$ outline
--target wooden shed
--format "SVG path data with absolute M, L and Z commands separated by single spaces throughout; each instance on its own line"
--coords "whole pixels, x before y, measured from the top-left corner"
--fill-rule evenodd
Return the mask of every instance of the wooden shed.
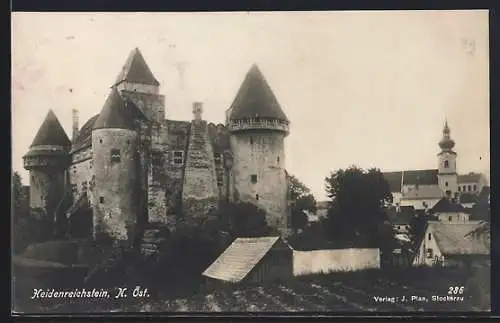
M 209 283 L 254 283 L 274 281 L 293 277 L 293 250 L 278 237 L 258 237 L 256 238 L 237 238 L 202 274 Z

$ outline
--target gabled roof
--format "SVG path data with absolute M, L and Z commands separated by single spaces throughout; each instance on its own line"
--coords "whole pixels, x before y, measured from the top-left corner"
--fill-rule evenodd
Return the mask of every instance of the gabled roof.
M 464 207 L 460 204 L 459 203 L 455 203 L 449 199 L 445 197 L 443 197 L 440 201 L 435 204 L 431 211 L 435 213 L 441 213 L 460 212 L 464 212 L 466 211 Z
M 458 180 L 457 178 L 458 183 L 472 183 L 479 182 L 481 178 L 482 174 L 472 172 L 467 174 L 458 175 Z
M 412 189 L 407 192 L 403 193 L 403 199 L 438 199 L 443 197 L 444 195 L 443 191 L 440 189 L 438 185 L 423 185 Z
M 438 185 L 438 169 L 427 169 L 425 170 L 409 170 L 389 172 L 384 172 L 383 175 L 387 182 L 388 182 L 392 192 L 401 192 L 401 184 L 406 185 Z
M 98 117 L 93 126 L 93 129 L 111 128 L 128 129 L 135 129 L 135 120 L 146 120 L 146 118 L 142 112 L 137 108 L 133 102 L 123 99 L 116 89 L 113 87 L 105 102 L 105 103 Z
M 432 234 L 443 255 L 486 255 L 490 254 L 490 247 L 484 240 L 475 238 L 468 234 L 477 229 L 482 225 L 479 221 L 464 223 L 446 223 L 434 221 L 429 221 L 428 225 L 428 229 Z
M 474 194 L 462 193 L 460 195 L 460 203 L 477 203 L 478 201 L 478 196 Z
M 160 84 L 151 71 L 146 62 L 142 54 L 138 48 L 136 48 L 131 51 L 122 69 L 115 82 L 115 85 L 125 81 L 133 83 L 137 83 L 141 84 L 159 86 Z
M 208 277 L 229 282 L 238 282 L 244 279 L 259 262 L 279 240 L 279 237 L 259 237 L 257 238 L 238 238 L 204 271 L 202 275 Z
M 288 122 L 287 118 L 280 106 L 268 83 L 260 70 L 255 63 L 250 69 L 245 78 L 230 108 L 231 112 L 229 118 L 233 120 L 239 120 L 259 117 L 265 119 L 276 119 L 282 121 Z
M 52 145 L 65 147 L 69 147 L 71 143 L 68 137 L 60 123 L 58 119 L 52 110 L 49 110 L 48 114 L 46 115 L 45 119 L 39 129 L 30 147 L 48 145 Z

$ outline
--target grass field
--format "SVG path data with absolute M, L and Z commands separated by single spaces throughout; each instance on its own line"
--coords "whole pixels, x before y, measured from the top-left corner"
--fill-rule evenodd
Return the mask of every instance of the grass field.
M 187 312 L 363 312 L 425 312 L 490 311 L 489 268 L 476 271 L 472 274 L 464 271 L 441 269 L 409 269 L 390 272 L 378 270 L 370 270 L 361 272 L 310 276 L 277 283 L 257 285 L 230 285 L 214 290 L 199 291 L 186 295 L 168 295 L 161 290 L 155 290 L 155 286 L 149 287 L 153 293 L 151 298 L 116 300 L 105 302 L 96 300 L 76 301 L 72 304 L 58 304 L 54 306 L 45 307 L 44 311 L 53 312 L 166 312 L 174 313 Z M 455 296 L 463 296 L 463 300 L 451 301 L 433 301 L 431 296 L 448 296 L 449 287 L 464 286 L 463 293 Z M 375 297 L 399 298 L 395 302 L 385 301 L 376 301 Z M 411 301 L 412 296 L 418 297 L 419 301 Z M 407 301 L 402 301 L 404 296 Z

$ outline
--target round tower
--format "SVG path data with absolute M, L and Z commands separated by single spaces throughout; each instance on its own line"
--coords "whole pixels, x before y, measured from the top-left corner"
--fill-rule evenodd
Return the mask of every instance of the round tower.
M 124 100 L 114 87 L 105 103 L 103 108 L 94 124 L 92 132 L 93 166 L 94 170 L 93 193 L 95 200 L 93 206 L 94 238 L 98 239 L 103 237 L 129 241 L 135 237 L 138 213 L 138 205 L 137 200 L 139 196 L 138 187 L 139 183 L 138 154 L 137 150 L 138 138 L 135 121 L 142 114 L 133 103 Z
M 55 217 L 54 212 L 64 195 L 65 189 L 67 182 L 67 172 L 70 162 L 69 152 L 71 144 L 69 139 L 56 116 L 52 110 L 50 110 L 38 131 L 31 145 L 27 154 L 23 157 L 24 163 L 24 168 L 28 170 L 30 174 L 30 207 L 36 214 L 37 212 L 50 217 Z
M 456 163 L 457 155 L 453 150 L 455 144 L 454 140 L 450 136 L 450 129 L 448 125 L 447 121 L 445 121 L 442 138 L 439 143 L 439 146 L 441 150 L 438 156 L 438 184 L 440 188 L 448 197 L 452 197 L 458 192 L 457 173 Z
M 254 203 L 260 206 L 266 211 L 268 224 L 285 234 L 288 230 L 289 215 L 287 195 L 288 189 L 285 167 L 284 141 L 289 132 L 289 122 L 267 82 L 258 67 L 254 64 L 247 74 L 233 103 L 227 113 L 227 125 L 230 132 L 230 146 L 233 154 L 232 177 L 233 192 L 240 200 Z

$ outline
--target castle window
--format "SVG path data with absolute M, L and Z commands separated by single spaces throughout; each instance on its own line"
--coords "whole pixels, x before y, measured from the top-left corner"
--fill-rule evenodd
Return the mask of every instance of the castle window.
M 77 194 L 78 190 L 77 191 L 77 186 L 76 184 L 72 184 L 71 187 L 72 193 L 73 195 Z
M 431 233 L 428 233 L 428 239 L 430 242 L 431 238 Z
M 256 174 L 252 174 L 251 177 L 251 182 L 252 184 L 256 184 L 257 182 L 257 176 Z
M 469 191 L 471 191 L 471 187 L 469 184 L 467 187 L 468 192 Z
M 449 216 L 448 218 L 449 222 L 452 222 L 452 216 Z
M 120 149 L 111 149 L 111 162 L 120 162 L 121 160 L 121 158 Z
M 92 169 L 93 165 L 93 160 L 90 160 L 89 164 L 89 168 Z
M 259 200 L 259 194 L 256 194 L 256 198 L 255 196 L 256 200 Z
M 477 186 L 475 185 L 473 185 L 473 191 L 476 191 L 477 190 Z
M 446 160 L 444 162 L 444 168 L 448 168 L 449 166 L 449 162 L 450 161 Z
M 445 186 L 448 187 L 448 182 L 445 182 Z
M 253 137 L 250 137 L 250 144 L 253 145 Z
M 104 203 L 104 198 L 105 197 L 101 196 L 99 197 L 99 201 L 101 204 Z
M 103 144 L 102 143 L 102 139 L 99 139 L 99 143 Z
M 174 154 L 174 164 L 178 165 L 182 165 L 184 162 L 184 152 L 180 151 L 175 151 Z
M 458 191 L 460 192 L 461 191 L 461 187 L 459 185 L 458 187 Z
M 278 165 L 280 162 L 280 157 L 278 155 L 277 160 Z
M 218 172 L 217 175 L 217 185 L 218 187 L 222 187 L 223 185 L 223 174 L 222 172 Z

